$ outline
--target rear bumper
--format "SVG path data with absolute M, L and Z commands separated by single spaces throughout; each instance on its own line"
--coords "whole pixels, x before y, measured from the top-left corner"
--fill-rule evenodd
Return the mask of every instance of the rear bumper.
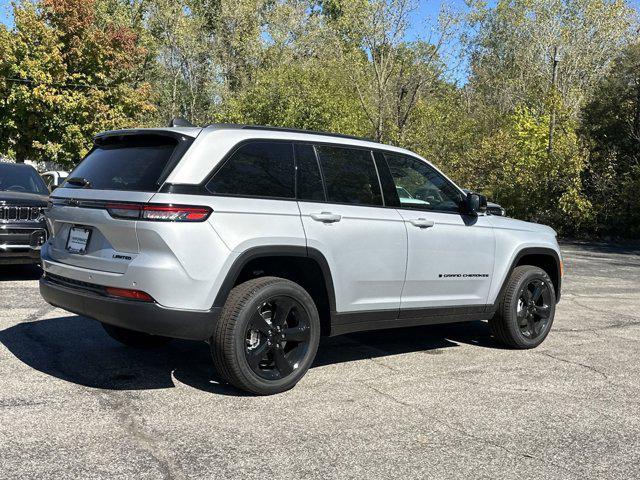
M 74 286 L 73 284 L 65 285 L 56 280 L 50 280 L 46 276 L 40 279 L 40 292 L 42 296 L 49 304 L 111 325 L 151 334 L 191 340 L 208 340 L 212 335 L 220 313 L 220 308 L 214 308 L 208 311 L 194 311 L 165 308 L 155 303 L 118 299 L 102 295 L 94 291 Z

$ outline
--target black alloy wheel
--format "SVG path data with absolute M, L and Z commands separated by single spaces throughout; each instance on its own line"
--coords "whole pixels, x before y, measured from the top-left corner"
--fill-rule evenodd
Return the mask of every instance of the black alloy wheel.
M 306 355 L 309 348 L 310 334 L 309 316 L 300 302 L 290 297 L 279 295 L 270 298 L 256 310 L 249 322 L 245 337 L 246 345 L 245 354 L 248 365 L 254 373 L 267 380 L 273 380 L 285 378 L 298 368 Z
M 313 363 L 320 339 L 320 319 L 314 300 L 305 289 L 291 280 L 270 276 L 252 279 L 238 285 L 232 289 L 218 320 L 210 343 L 214 364 L 222 379 L 243 390 L 260 395 L 268 395 L 283 392 L 293 387 L 305 374 Z
M 492 332 L 497 341 L 510 348 L 523 349 L 534 348 L 544 341 L 552 326 L 555 314 L 556 302 L 556 295 L 553 283 L 548 273 L 539 267 L 530 265 L 522 265 L 515 268 L 508 278 L 494 315 L 489 321 Z
M 517 313 L 518 325 L 523 336 L 530 339 L 536 339 L 541 333 L 545 331 L 550 318 L 552 297 L 551 292 L 547 284 L 542 279 L 532 279 L 522 287 L 518 298 Z

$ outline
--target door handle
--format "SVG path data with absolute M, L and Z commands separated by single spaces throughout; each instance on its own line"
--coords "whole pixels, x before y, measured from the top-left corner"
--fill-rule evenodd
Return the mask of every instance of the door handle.
M 330 212 L 323 212 L 319 213 L 313 213 L 309 215 L 313 220 L 325 223 L 333 223 L 341 221 L 341 215 L 337 214 L 334 214 Z
M 426 228 L 433 227 L 435 223 L 434 222 L 433 220 L 428 220 L 423 218 L 419 218 L 417 219 L 413 219 L 409 220 L 410 223 L 415 226 L 423 229 Z

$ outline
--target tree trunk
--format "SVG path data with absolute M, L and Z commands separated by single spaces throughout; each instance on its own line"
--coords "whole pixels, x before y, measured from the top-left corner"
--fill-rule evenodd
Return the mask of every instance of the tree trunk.
M 633 135 L 635 140 L 640 148 L 640 76 L 636 80 L 636 96 L 635 113 L 633 131 Z

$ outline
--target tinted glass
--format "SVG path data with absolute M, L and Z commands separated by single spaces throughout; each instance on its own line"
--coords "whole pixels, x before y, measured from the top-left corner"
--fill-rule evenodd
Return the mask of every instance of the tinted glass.
M 459 212 L 459 203 L 462 197 L 461 193 L 442 176 L 427 164 L 417 159 L 408 157 L 384 154 L 393 178 L 402 208 L 407 208 L 453 212 Z
M 295 198 L 294 186 L 295 178 L 295 171 L 292 144 L 281 142 L 253 142 L 244 145 L 234 152 L 208 184 L 207 188 L 211 193 L 260 197 Z
M 25 165 L 19 165 L 7 163 L 0 163 L 0 191 L 8 191 L 34 193 L 45 195 L 50 194 L 42 179 L 32 167 Z
M 42 177 L 45 182 L 47 186 L 47 187 L 51 187 L 53 184 L 54 178 L 53 180 L 53 175 L 43 175 Z
M 381 152 L 375 152 L 374 154 L 375 162 L 383 192 L 385 206 L 398 207 L 400 206 L 400 202 L 398 193 L 396 189 L 395 184 L 384 156 Z
M 297 191 L 297 197 L 299 200 L 320 201 L 325 201 L 325 196 L 321 176 L 314 149 L 311 145 L 295 145 L 296 159 L 296 165 L 297 179 L 296 183 Z
M 317 146 L 317 150 L 325 181 L 328 202 L 352 204 L 381 206 L 383 203 L 378 179 L 371 152 L 367 150 L 363 150 L 329 146 Z
M 177 142 L 171 138 L 159 136 L 142 135 L 127 137 L 116 137 L 94 148 L 68 177 L 84 178 L 90 182 L 89 188 L 95 189 L 116 190 L 157 191 L 160 185 L 161 177 L 175 149 Z M 75 188 L 72 184 L 64 183 L 65 188 Z

